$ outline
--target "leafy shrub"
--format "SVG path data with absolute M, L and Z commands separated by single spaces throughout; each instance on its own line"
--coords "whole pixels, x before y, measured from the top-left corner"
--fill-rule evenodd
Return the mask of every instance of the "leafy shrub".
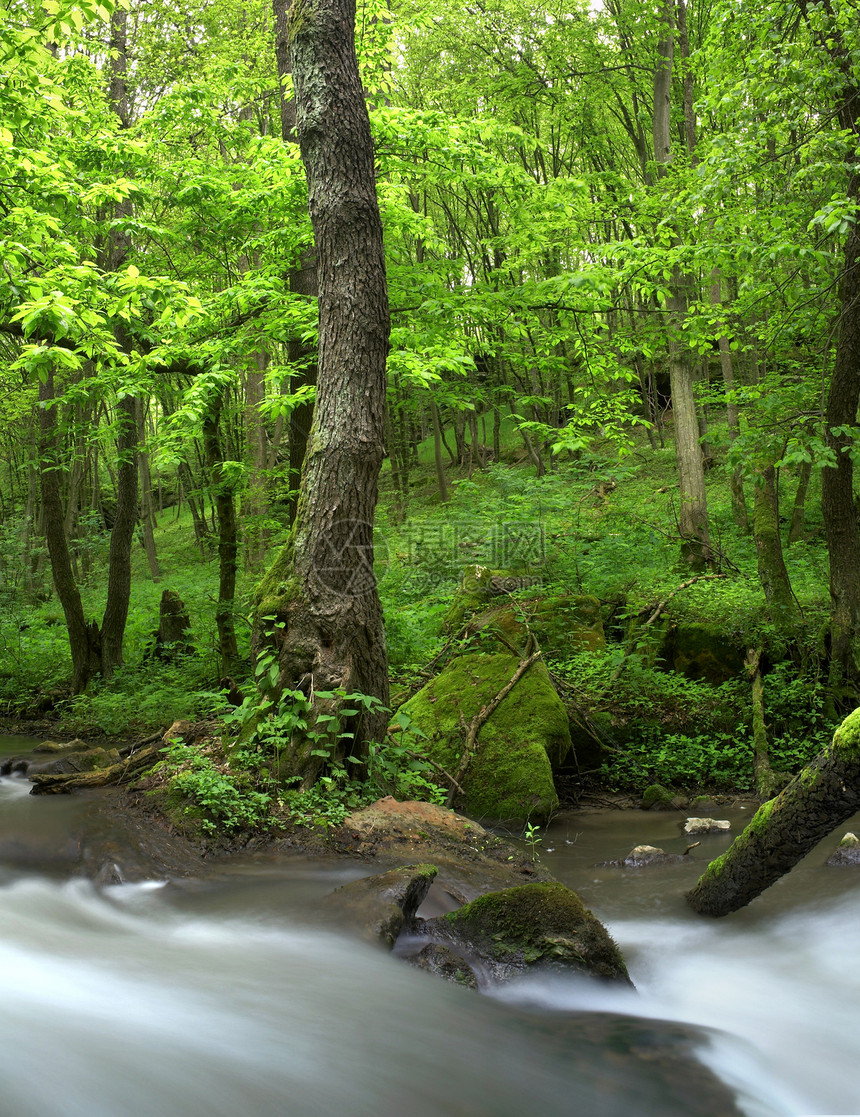
M 214 834 L 220 829 L 229 832 L 257 827 L 267 819 L 272 798 L 270 794 L 247 786 L 242 776 L 237 777 L 227 769 L 218 767 L 210 757 L 196 748 L 176 739 L 164 750 L 165 758 L 158 767 L 169 775 L 168 799 L 186 814 L 198 820 L 201 827 L 208 833 Z

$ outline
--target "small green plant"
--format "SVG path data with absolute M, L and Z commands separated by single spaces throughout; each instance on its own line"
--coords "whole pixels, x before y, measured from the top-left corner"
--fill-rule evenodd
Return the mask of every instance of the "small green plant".
M 157 768 L 169 776 L 168 797 L 176 806 L 181 806 L 184 814 L 197 820 L 205 833 L 214 834 L 221 830 L 230 832 L 257 827 L 267 819 L 272 798 L 270 794 L 247 785 L 247 776 L 236 777 L 229 769 L 219 768 L 209 755 L 177 738 L 162 750 L 166 757 Z
M 529 848 L 532 862 L 539 862 L 539 856 L 538 846 L 542 843 L 543 839 L 539 832 L 539 827 L 527 821 L 523 834 L 523 839 Z

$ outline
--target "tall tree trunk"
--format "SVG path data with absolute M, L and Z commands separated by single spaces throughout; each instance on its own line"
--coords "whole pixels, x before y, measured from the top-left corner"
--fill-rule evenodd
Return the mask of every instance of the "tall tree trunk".
M 840 313 L 836 354 L 825 411 L 825 438 L 836 459 L 836 465 L 822 470 L 822 506 L 830 566 L 831 624 L 828 712 L 854 707 L 860 696 L 860 528 L 854 499 L 852 450 L 856 444 L 853 436 L 845 431 L 855 426 L 860 398 L 860 227 L 855 220 L 848 229 L 839 293 Z M 824 28 L 817 23 L 813 34 L 834 65 L 838 87 L 836 106 L 839 124 L 854 140 L 845 147 L 848 178 L 846 195 L 854 203 L 860 202 L 860 175 L 855 154 L 860 135 L 860 97 L 853 41 L 846 42 L 836 22 L 831 4 L 813 4 L 817 17 L 826 17 Z M 800 0 L 799 8 L 804 18 L 809 21 L 807 0 Z
M 285 94 L 286 83 L 292 76 L 289 40 L 289 20 L 292 0 L 272 0 L 275 28 L 275 54 L 279 81 L 281 129 L 284 142 L 293 144 L 299 142 L 296 130 L 296 100 L 287 98 Z M 301 403 L 291 411 L 289 419 L 289 459 L 288 506 L 290 524 L 294 522 L 297 511 L 301 475 L 314 414 L 314 403 Z M 317 353 L 301 337 L 292 337 L 288 343 L 288 359 L 297 371 L 291 379 L 291 390 L 316 384 L 318 376 Z M 289 272 L 289 286 L 292 294 L 310 301 L 318 297 L 318 280 L 316 255 L 312 245 L 308 245 L 301 251 L 298 266 Z
M 699 439 L 699 426 L 694 393 L 695 374 L 691 354 L 684 349 L 682 326 L 687 313 L 687 303 L 684 281 L 677 266 L 673 269 L 670 294 L 667 302 L 668 322 L 669 370 L 680 495 L 679 531 L 682 538 L 681 558 L 693 569 L 701 569 L 711 560 L 703 460 Z M 671 131 L 671 99 L 674 50 L 674 19 L 671 2 L 662 4 L 662 36 L 657 47 L 658 61 L 654 75 L 653 137 L 655 156 L 662 177 L 672 160 Z
M 384 444 L 385 370 L 390 326 L 381 221 L 376 196 L 373 149 L 367 110 L 355 55 L 354 32 L 355 5 L 351 0 L 296 0 L 290 17 L 289 37 L 297 106 L 297 129 L 309 187 L 309 207 L 314 230 L 319 280 L 319 378 L 314 422 L 303 473 L 297 514 L 290 540 L 259 587 L 255 644 L 273 640 L 280 661 L 280 688 L 302 686 L 311 697 L 319 691 L 360 692 L 388 704 L 387 656 L 382 614 L 373 567 L 373 523 Z M 361 715 L 345 715 L 341 732 L 354 734 L 331 741 L 333 756 L 362 755 L 368 741 L 383 739 L 388 714 L 372 709 Z M 322 765 L 312 738 L 297 743 L 286 764 L 306 785 L 315 779 Z M 338 713 L 339 700 L 314 699 L 314 712 Z M 281 624 L 266 638 L 267 616 Z
M 102 646 L 102 675 L 108 679 L 123 659 L 123 643 L 131 593 L 131 550 L 138 509 L 137 425 L 135 399 L 127 394 L 117 399 L 117 509 L 110 540 L 107 602 L 101 628 Z M 128 127 L 130 118 L 126 81 L 127 63 L 127 11 L 118 5 L 111 15 L 111 83 L 110 92 L 111 106 L 123 129 Z M 108 270 L 117 271 L 126 261 L 131 239 L 126 231 L 115 227 L 108 234 L 105 255 Z M 117 325 L 114 331 L 119 346 L 129 352 L 131 346 L 123 328 Z M 122 218 L 130 215 L 130 203 L 125 199 L 115 207 L 115 217 Z
M 852 434 L 842 432 L 856 425 L 860 391 L 860 228 L 853 223 L 849 231 L 840 290 L 841 313 L 835 361 L 825 412 L 825 440 L 836 456 L 836 465 L 822 470 L 822 506 L 826 539 L 830 561 L 831 639 L 829 682 L 829 704 L 831 711 L 853 707 L 858 701 L 860 678 L 860 529 L 854 497 L 852 450 L 855 444 Z M 860 201 L 860 174 L 852 175 L 850 196 Z

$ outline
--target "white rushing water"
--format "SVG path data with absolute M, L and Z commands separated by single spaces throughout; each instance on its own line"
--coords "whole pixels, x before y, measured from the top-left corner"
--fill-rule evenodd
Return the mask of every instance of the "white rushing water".
M 147 886 L 116 886 L 101 894 L 83 880 L 61 884 L 25 877 L 0 889 L 0 971 L 3 975 L 3 1011 L 0 1017 L 3 1089 L 0 1111 L 15 1117 L 149 1117 L 153 1114 L 204 1115 L 397 1117 L 406 1113 L 419 1117 L 588 1113 L 664 1113 L 659 1095 L 646 1096 L 633 1072 L 619 1067 L 616 1096 L 603 1100 L 591 1066 L 579 1066 L 573 1050 L 558 1050 L 497 1004 L 419 972 L 382 953 L 315 929 L 176 912 Z
M 730 1086 L 747 1117 L 860 1113 L 860 1076 L 856 1073 L 860 1012 L 860 875 L 811 864 L 743 913 L 718 921 L 695 917 L 681 897 L 699 870 L 694 864 L 645 877 L 594 868 L 595 850 L 620 841 L 617 827 L 669 826 L 669 822 L 633 819 L 594 822 L 593 846 L 570 845 L 570 863 L 546 855 L 548 867 L 577 889 L 607 924 L 627 956 L 636 993 L 566 978 L 536 978 L 483 997 L 430 977 L 385 954 L 311 925 L 305 912 L 310 901 L 354 875 L 353 869 L 247 867 L 208 882 L 97 887 L 87 881 L 52 879 L 19 863 L 0 870 L 0 965 L 4 997 L 0 1021 L 0 1117 L 235 1117 L 331 1117 L 570 1117 L 652 1117 L 729 1114 L 731 1106 L 708 1092 L 694 1055 Z M 74 800 L 28 799 L 23 781 L 1 780 L 0 844 L 32 826 L 37 841 L 61 842 L 69 829 Z
M 860 905 L 854 896 L 835 901 L 824 910 L 791 913 L 753 931 L 744 924 L 637 919 L 610 923 L 610 930 L 628 959 L 638 993 L 599 989 L 571 980 L 532 980 L 495 994 L 509 1004 L 530 1004 L 554 1011 L 586 1010 L 624 1012 L 700 1025 L 715 1030 L 702 1058 L 722 1079 L 739 1089 L 743 1109 L 753 1117 L 771 1114 L 860 1114 L 860 966 Z

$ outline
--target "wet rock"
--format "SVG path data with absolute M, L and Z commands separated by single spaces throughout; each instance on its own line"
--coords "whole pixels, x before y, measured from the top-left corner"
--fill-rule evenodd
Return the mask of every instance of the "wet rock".
M 532 881 L 552 880 L 552 876 L 521 847 L 490 833 L 474 821 L 446 808 L 423 802 L 401 802 L 386 796 L 369 807 L 353 813 L 332 836 L 330 846 L 339 852 L 392 865 L 431 863 L 437 867 L 438 875 L 431 887 L 424 907 L 432 907 L 432 914 L 443 914 L 485 893 Z
M 860 839 L 852 832 L 847 832 L 841 840 L 837 848 L 827 860 L 826 864 L 838 866 L 860 864 Z
M 456 984 L 475 989 L 478 983 L 474 972 L 464 959 L 443 944 L 432 943 L 423 947 L 419 953 L 408 958 L 410 963 L 427 972 Z
M 728 832 L 731 828 L 731 823 L 727 820 L 718 820 L 706 817 L 690 817 L 685 820 L 683 827 L 684 833 L 692 835 Z
M 364 878 L 338 888 L 321 902 L 320 910 L 326 919 L 332 920 L 345 929 L 354 931 L 367 941 L 392 947 L 405 923 L 413 918 L 437 874 L 436 867 L 423 864 L 400 867 L 379 875 Z
M 625 984 L 631 984 L 622 954 L 602 924 L 585 908 L 577 894 L 559 882 L 529 884 L 482 896 L 454 912 L 418 923 L 418 933 L 436 945 L 444 946 L 468 966 L 479 985 L 495 981 L 505 981 L 533 968 L 562 969 Z
M 686 805 L 686 799 L 678 796 L 661 785 L 657 784 L 648 786 L 643 793 L 641 803 L 641 810 L 676 810 L 683 809 Z

